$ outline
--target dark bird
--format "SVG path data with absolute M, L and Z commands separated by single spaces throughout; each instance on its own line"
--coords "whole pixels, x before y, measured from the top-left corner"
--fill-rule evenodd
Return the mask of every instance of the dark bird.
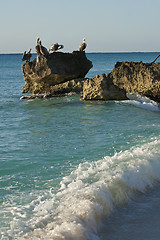
M 49 48 L 49 52 L 50 50 L 54 52 L 63 48 L 65 47 L 62 45 L 58 45 L 60 44 L 56 43 L 50 46 L 52 47 Z
M 40 45 L 36 45 L 35 48 L 35 52 L 36 50 L 37 55 L 41 55 L 40 49 Z
M 30 52 L 31 52 L 31 49 L 29 49 L 29 50 L 26 54 L 26 51 L 23 53 L 22 60 L 23 61 L 29 62 L 32 55 Z
M 45 57 L 49 55 L 49 51 L 47 49 L 47 47 L 46 49 L 43 45 L 42 47 L 41 41 L 39 41 L 40 53 L 41 55 L 45 56 Z
M 84 51 L 87 46 L 86 42 L 85 44 L 85 39 L 83 37 L 83 42 L 79 47 L 79 51 Z

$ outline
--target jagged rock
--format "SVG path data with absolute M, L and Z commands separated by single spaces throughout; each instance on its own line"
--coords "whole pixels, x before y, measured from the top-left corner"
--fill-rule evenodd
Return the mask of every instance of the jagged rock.
M 82 98 L 85 100 L 123 100 L 127 99 L 125 90 L 123 90 L 118 87 L 109 79 L 107 77 L 105 74 L 100 75 L 102 76 L 97 75 L 91 79 L 87 79 L 84 83 L 83 88 L 83 94 Z
M 117 62 L 114 69 L 106 76 L 103 74 L 101 77 L 97 76 L 91 79 L 87 79 L 84 83 L 83 92 L 83 99 L 87 100 L 90 99 L 113 100 L 122 100 L 126 98 L 124 96 L 125 92 L 128 93 L 136 92 L 144 95 L 148 97 L 153 100 L 160 101 L 160 63 L 154 63 L 132 62 Z
M 25 99 L 29 100 L 30 99 L 38 99 L 45 98 L 60 97 L 65 96 L 67 94 L 78 94 L 82 92 L 83 88 L 83 84 L 85 80 L 86 79 L 74 79 L 76 80 L 71 80 L 64 83 L 63 83 L 53 86 L 50 87 L 50 91 L 49 93 L 33 94 L 29 95 L 25 95 L 20 98 L 20 100 Z
M 84 51 L 83 52 L 77 51 L 72 52 L 74 53 L 69 53 L 55 52 L 48 55 L 50 56 L 45 57 L 41 55 L 42 56 L 39 56 L 31 62 L 26 62 L 22 67 L 23 74 L 25 82 L 25 84 L 23 88 L 23 93 L 29 93 L 38 94 L 49 93 L 53 91 L 52 88 L 56 85 L 74 79 L 84 78 L 85 76 L 92 67 L 92 62 L 89 60 L 87 58 Z
M 84 78 L 80 79 L 76 79 L 68 81 L 64 83 L 59 84 L 51 87 L 51 94 L 55 96 L 57 95 L 61 95 L 62 93 L 62 95 L 73 92 L 76 93 L 81 93 L 83 90 L 83 84 L 85 80 Z
M 119 88 L 123 89 L 128 93 L 136 92 L 140 94 L 142 94 L 154 100 L 159 101 L 160 101 L 160 63 L 153 63 L 133 62 L 117 62 L 117 63 L 114 68 L 110 74 L 108 74 L 108 78 L 112 79 L 113 83 L 119 87 Z

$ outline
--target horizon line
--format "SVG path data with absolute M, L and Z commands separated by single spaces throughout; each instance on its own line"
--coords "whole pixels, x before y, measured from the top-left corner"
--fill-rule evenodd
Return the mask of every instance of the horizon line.
M 160 51 L 103 51 L 105 52 L 101 51 L 91 52 L 93 51 L 89 52 L 84 52 L 87 54 L 98 54 L 103 53 L 101 54 L 105 53 L 103 54 L 108 53 L 160 53 Z M 0 55 L 8 55 L 6 54 L 11 55 L 12 55 L 16 54 L 14 55 L 18 54 L 16 55 L 21 54 L 23 54 L 23 52 L 16 52 L 18 53 L 14 52 L 10 52 L 12 53 L 0 53 Z M 73 51 L 71 52 L 61 52 L 64 53 L 72 53 Z M 35 52 L 31 53 L 34 54 L 38 54 Z

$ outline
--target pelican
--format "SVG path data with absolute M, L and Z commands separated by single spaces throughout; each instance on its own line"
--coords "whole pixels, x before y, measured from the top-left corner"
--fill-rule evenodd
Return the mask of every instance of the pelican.
M 23 53 L 22 60 L 23 61 L 29 62 L 32 55 L 31 53 L 31 49 L 29 49 L 29 50 L 26 54 L 26 51 Z
M 41 56 L 40 47 L 40 39 L 41 38 L 37 37 L 37 45 L 35 46 L 35 50 L 37 54 L 36 61 L 36 66 L 39 64 L 40 60 L 40 54 Z
M 65 47 L 62 45 L 58 45 L 60 44 L 56 43 L 52 45 L 51 45 L 49 49 L 50 52 L 50 50 L 54 52 L 63 48 Z
M 35 46 L 35 50 L 37 54 L 37 56 L 41 55 L 40 48 L 40 38 L 38 36 L 37 38 L 36 42 L 37 40 L 37 45 Z
M 40 46 L 38 45 L 35 46 L 35 50 L 37 54 L 37 55 L 41 55 L 40 48 Z
M 83 42 L 79 47 L 79 51 L 84 51 L 87 46 L 86 42 L 85 44 L 85 39 L 83 37 Z
M 41 41 L 39 41 L 40 53 L 40 54 L 44 56 L 48 56 L 49 55 L 49 51 L 43 46 L 42 47 Z
M 41 44 L 40 43 L 40 39 L 41 38 L 37 37 L 37 45 Z

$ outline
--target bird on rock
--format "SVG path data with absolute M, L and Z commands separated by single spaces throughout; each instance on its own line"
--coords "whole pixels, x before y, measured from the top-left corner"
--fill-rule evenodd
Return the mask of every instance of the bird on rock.
M 40 49 L 40 45 L 36 45 L 35 48 L 35 52 L 36 50 L 37 55 L 41 55 Z
M 40 39 L 41 38 L 37 37 L 37 45 L 41 44 L 40 43 Z
M 85 42 L 85 38 L 83 38 L 83 42 L 79 47 L 79 51 L 84 51 L 86 49 L 87 45 Z
M 26 54 L 26 51 L 23 53 L 22 60 L 23 61 L 29 62 L 32 55 L 31 53 L 31 49 L 29 49 L 29 50 Z
M 48 48 L 46 48 L 42 45 L 40 40 L 39 40 L 40 54 L 46 57 L 47 56 L 49 55 L 49 51 L 46 49 Z
M 56 51 L 61 49 L 65 47 L 62 45 L 58 45 L 60 44 L 56 43 L 52 45 L 51 45 L 49 49 L 49 51 L 51 51 L 56 52 Z

